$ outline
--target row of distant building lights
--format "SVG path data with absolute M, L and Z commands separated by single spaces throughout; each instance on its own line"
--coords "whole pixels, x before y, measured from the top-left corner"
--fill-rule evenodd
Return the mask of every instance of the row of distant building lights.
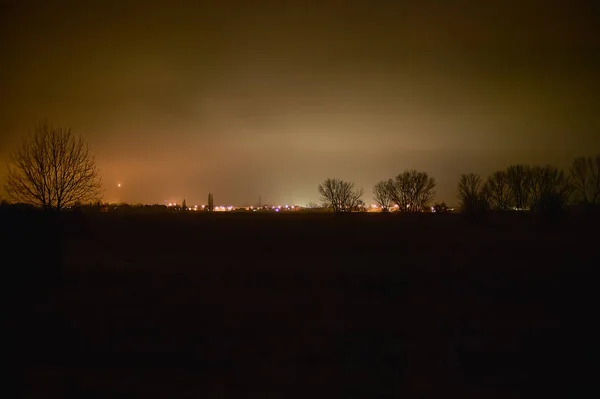
M 272 210 L 276 212 L 283 210 L 294 210 L 300 208 L 299 206 L 291 205 L 287 205 L 283 206 L 279 205 L 277 206 L 272 206 L 258 207 L 250 206 L 248 210 L 256 211 L 261 209 L 266 210 Z M 215 206 L 213 211 L 231 211 L 238 208 L 231 206 Z M 188 207 L 188 210 L 193 211 L 203 210 L 206 209 L 206 205 L 201 205 L 200 208 L 197 204 L 192 207 Z M 370 208 L 377 209 L 384 209 L 376 204 L 372 204 Z M 175 203 L 168 203 L 167 207 L 178 207 L 179 205 Z M 399 205 L 395 204 L 392 208 L 399 209 Z M 436 212 L 435 207 L 431 207 L 431 212 Z M 410 209 L 410 204 L 408 204 L 406 209 Z M 245 209 L 247 207 L 239 207 Z
M 250 206 L 248 210 L 256 211 L 261 209 L 274 210 L 276 213 L 283 209 L 286 210 L 294 210 L 299 208 L 298 206 L 292 205 L 279 206 L 267 207 L 258 207 Z M 231 211 L 239 208 L 235 208 L 232 206 L 215 206 L 213 211 Z M 188 210 L 193 211 L 204 210 L 208 206 L 204 205 L 199 206 L 195 205 L 192 207 L 188 207 Z M 167 207 L 178 207 L 181 205 L 174 203 L 168 203 Z M 244 209 L 247 207 L 239 207 Z

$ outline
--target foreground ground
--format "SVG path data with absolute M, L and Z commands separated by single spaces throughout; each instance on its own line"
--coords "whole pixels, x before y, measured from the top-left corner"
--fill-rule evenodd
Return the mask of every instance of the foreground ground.
M 592 353 L 596 282 L 591 273 L 600 262 L 596 220 L 581 217 L 552 220 L 516 215 L 469 221 L 458 215 L 330 215 L 274 214 L 168 215 L 66 214 L 59 220 L 41 215 L 2 213 L 3 268 L 9 337 L 5 342 L 14 375 L 14 387 L 27 397 L 205 397 L 282 398 L 315 396 L 351 398 L 416 397 L 529 397 L 549 393 L 578 396 L 592 385 Z

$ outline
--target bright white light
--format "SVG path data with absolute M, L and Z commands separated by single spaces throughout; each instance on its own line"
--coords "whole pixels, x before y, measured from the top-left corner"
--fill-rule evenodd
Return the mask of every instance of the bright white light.
M 279 208 L 276 208 L 275 211 L 278 212 L 279 212 Z
M 121 183 L 118 183 L 117 187 L 118 185 L 119 189 L 121 187 Z

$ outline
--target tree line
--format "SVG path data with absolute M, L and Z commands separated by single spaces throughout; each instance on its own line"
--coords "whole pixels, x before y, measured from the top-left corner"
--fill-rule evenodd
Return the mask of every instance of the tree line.
M 489 211 L 556 211 L 574 205 L 588 208 L 600 206 L 600 153 L 595 156 L 581 157 L 574 159 L 568 173 L 552 165 L 533 165 L 517 164 L 494 172 L 484 179 L 478 174 L 470 173 L 461 175 L 457 186 L 461 212 L 470 213 Z M 401 212 L 420 212 L 428 210 L 435 196 L 436 181 L 425 172 L 414 170 L 408 170 L 392 178 L 377 182 L 373 187 L 373 196 L 378 206 L 385 212 L 395 208 Z M 328 178 L 317 187 L 323 203 L 337 212 L 354 211 L 362 201 L 363 190 L 356 189 L 354 183 L 334 178 Z M 444 205 L 435 204 L 435 210 L 444 209 Z
M 522 164 L 512 165 L 503 170 L 496 171 L 483 180 L 480 175 L 471 173 L 461 175 L 458 186 L 458 194 L 461 204 L 461 209 L 466 212 L 479 212 L 489 210 L 499 211 L 518 210 L 545 211 L 559 210 L 569 205 L 578 205 L 586 207 L 596 206 L 600 204 L 600 154 L 593 157 L 579 157 L 574 159 L 568 174 L 554 166 L 526 165 Z
M 79 203 L 100 201 L 102 181 L 95 160 L 83 138 L 66 129 L 56 127 L 41 121 L 16 151 L 10 155 L 7 180 L 4 186 L 9 198 L 19 203 L 36 205 L 46 209 L 60 210 Z M 569 171 L 565 172 L 553 166 L 512 165 L 502 170 L 496 171 L 485 178 L 473 173 L 461 174 L 458 185 L 458 197 L 462 211 L 467 212 L 522 210 L 544 211 L 561 209 L 568 205 L 581 205 L 587 207 L 594 207 L 600 204 L 600 154 L 592 157 L 578 157 L 573 161 Z M 385 212 L 393 209 L 403 212 L 422 212 L 428 210 L 435 196 L 436 180 L 425 172 L 411 169 L 391 178 L 377 182 L 373 187 L 373 196 L 378 206 Z M 362 198 L 364 191 L 355 187 L 354 182 L 328 177 L 317 187 L 323 204 L 337 213 L 343 212 L 366 211 L 366 206 Z M 213 195 L 209 194 L 209 209 L 213 208 Z M 434 208 L 444 210 L 445 206 L 436 204 Z
M 405 171 L 393 178 L 376 183 L 373 188 L 373 196 L 379 207 L 385 212 L 389 211 L 394 208 L 401 212 L 421 212 L 426 210 L 435 196 L 436 180 L 425 172 L 421 172 L 413 169 Z M 318 186 L 318 190 L 321 195 L 321 199 L 325 206 L 332 208 L 334 212 L 348 212 L 365 209 L 364 203 L 361 198 L 364 190 L 355 188 L 354 182 L 345 181 L 337 178 L 328 178 Z

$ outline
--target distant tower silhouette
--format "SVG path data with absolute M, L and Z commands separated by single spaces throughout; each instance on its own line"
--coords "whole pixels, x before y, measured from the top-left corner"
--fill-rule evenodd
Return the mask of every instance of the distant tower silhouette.
M 258 203 L 258 208 L 261 208 L 262 204 L 262 200 L 261 196 L 259 196 Z
M 211 193 L 209 193 L 208 198 L 208 210 L 210 211 L 214 211 L 214 201 L 213 194 Z
M 186 201 L 184 198 L 182 204 L 182 209 L 183 211 L 187 211 L 188 210 L 187 206 Z

